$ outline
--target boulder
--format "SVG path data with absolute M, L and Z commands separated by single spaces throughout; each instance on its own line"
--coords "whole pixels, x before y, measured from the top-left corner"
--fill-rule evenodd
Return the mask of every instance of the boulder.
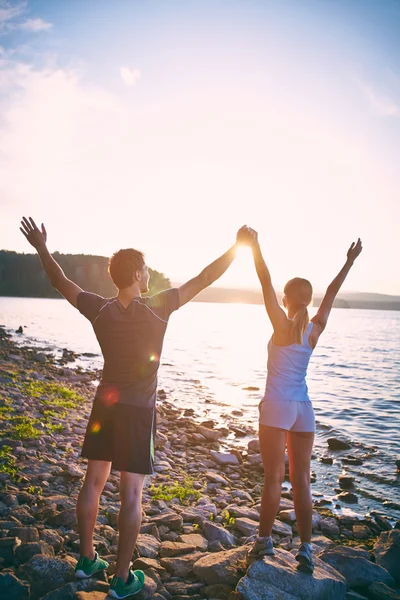
M 164 558 L 165 557 L 173 557 L 180 556 L 186 554 L 192 553 L 196 550 L 196 546 L 181 542 L 165 541 L 161 543 L 160 550 L 160 557 Z
M 383 567 L 398 581 L 400 581 L 400 530 L 394 529 L 390 531 L 386 531 L 381 533 L 374 547 L 373 551 L 375 558 L 377 564 Z
M 42 555 L 35 555 L 19 568 L 19 574 L 31 584 L 31 588 L 34 593 L 40 597 L 49 592 L 75 579 L 74 570 L 76 562 L 73 558 L 68 556 L 64 559 L 52 558 Z
M 312 576 L 297 570 L 297 562 L 292 554 L 282 549 L 275 549 L 275 557 L 266 557 L 261 560 L 253 561 L 245 577 L 240 580 L 237 586 L 237 590 L 245 600 L 345 600 L 347 587 L 346 581 L 341 574 L 315 557 L 315 569 Z
M 392 586 L 395 582 L 389 572 L 385 569 L 365 558 L 363 552 L 353 548 L 340 546 L 334 548 L 328 549 L 319 554 L 318 558 L 331 566 L 344 576 L 350 588 L 366 588 L 376 582 L 381 582 Z
M 3 598 L 7 600 L 28 600 L 30 596 L 30 589 L 29 585 L 25 582 L 21 582 L 17 577 L 10 573 L 0 573 L 0 598 Z
M 24 543 L 18 546 L 15 550 L 15 558 L 18 564 L 22 564 L 28 561 L 32 557 L 36 555 L 41 554 L 50 557 L 54 557 L 54 550 L 52 546 L 43 541 L 37 542 L 30 542 Z
M 160 542 L 156 538 L 151 535 L 147 534 L 139 534 L 137 540 L 136 545 L 140 556 L 150 558 L 156 558 L 158 555 L 160 546 Z
M 229 585 L 236 585 L 241 576 L 246 570 L 246 557 L 248 548 L 244 546 L 242 547 L 203 556 L 195 563 L 193 569 L 196 576 L 208 585 L 212 585 L 222 583 Z
M 169 528 L 169 529 L 177 531 L 180 530 L 183 524 L 183 520 L 181 516 L 172 511 L 169 510 L 161 512 L 160 514 L 151 517 L 152 523 L 158 526 L 163 525 Z
M 224 546 L 229 548 L 236 545 L 237 540 L 234 536 L 223 527 L 210 521 L 203 521 L 203 531 L 204 535 L 209 542 L 218 541 Z
M 221 453 L 214 450 L 211 450 L 211 457 L 214 461 L 215 462 L 220 465 L 236 465 L 240 464 L 240 462 L 236 454 L 232 453 Z
M 327 442 L 330 449 L 333 450 L 341 450 L 350 449 L 351 445 L 347 442 L 338 438 L 328 438 Z
M 37 528 L 33 527 L 20 527 L 12 527 L 9 531 L 8 535 L 11 537 L 17 537 L 23 542 L 35 542 L 39 541 L 39 532 Z
M 234 527 L 245 536 L 249 537 L 257 533 L 258 529 L 258 523 L 253 520 L 244 517 L 242 518 L 240 517 L 235 519 Z
M 368 589 L 368 598 L 371 600 L 400 600 L 400 593 L 389 587 L 383 583 L 373 583 Z
M 327 518 L 321 520 L 319 524 L 321 530 L 324 535 L 327 535 L 334 538 L 339 537 L 340 533 L 340 530 L 338 526 L 335 518 L 331 517 L 327 517 Z
M 187 554 L 182 556 L 176 557 L 161 558 L 160 560 L 161 566 L 174 576 L 182 578 L 186 578 L 193 575 L 193 566 L 199 559 L 203 554 L 199 552 L 195 552 L 197 553 Z
M 179 536 L 178 540 L 186 544 L 193 545 L 196 550 L 205 551 L 208 547 L 208 542 L 202 535 L 198 534 L 184 534 Z

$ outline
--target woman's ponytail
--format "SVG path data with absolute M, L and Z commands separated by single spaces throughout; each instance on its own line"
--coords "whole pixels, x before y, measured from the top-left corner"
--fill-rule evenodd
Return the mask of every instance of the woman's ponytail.
M 301 305 L 295 314 L 292 323 L 291 329 L 293 342 L 301 345 L 303 340 L 303 335 L 307 328 L 309 323 L 309 317 L 308 310 L 306 305 Z

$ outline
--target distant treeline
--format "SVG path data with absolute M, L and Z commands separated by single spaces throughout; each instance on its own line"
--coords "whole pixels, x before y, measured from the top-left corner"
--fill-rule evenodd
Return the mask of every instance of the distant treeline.
M 38 254 L 21 254 L 11 251 L 1 250 L 0 255 L 0 296 L 59 298 L 60 294 L 51 285 L 43 269 Z M 105 297 L 111 297 L 116 295 L 116 290 L 108 273 L 108 258 L 100 256 L 61 254 L 55 251 L 54 257 L 69 278 L 85 290 L 96 293 Z M 164 289 L 171 287 L 169 279 L 157 271 L 149 269 L 151 275 L 150 282 L 150 293 L 153 294 Z
M 400 297 L 380 294 L 366 293 L 355 293 L 343 292 L 340 296 L 335 299 L 333 307 L 337 308 L 360 309 L 391 310 L 400 310 Z M 196 301 L 203 302 L 245 303 L 250 304 L 264 304 L 261 290 L 230 289 L 211 287 L 205 289 L 196 297 Z M 313 297 L 313 306 L 318 307 L 322 300 L 322 294 L 316 292 Z M 282 293 L 277 292 L 278 302 L 282 303 Z

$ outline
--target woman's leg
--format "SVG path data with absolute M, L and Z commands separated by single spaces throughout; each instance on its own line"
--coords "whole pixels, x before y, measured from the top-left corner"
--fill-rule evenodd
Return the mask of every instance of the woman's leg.
M 271 535 L 273 524 L 279 507 L 281 495 L 281 488 L 285 473 L 285 462 L 286 430 L 268 426 L 260 425 L 259 430 L 259 435 L 261 452 L 264 468 L 264 483 L 261 502 L 259 536 L 262 537 Z
M 289 431 L 287 437 L 287 443 L 289 459 L 289 466 L 290 480 L 292 485 L 294 497 L 294 506 L 301 542 L 310 542 L 312 530 L 312 502 L 310 484 L 310 467 L 311 457 L 314 440 L 314 432 L 297 432 Z

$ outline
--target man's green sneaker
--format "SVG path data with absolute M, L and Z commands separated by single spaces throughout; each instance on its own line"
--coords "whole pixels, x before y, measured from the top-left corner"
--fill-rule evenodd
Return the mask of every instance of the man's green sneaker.
M 97 552 L 95 552 L 95 557 L 93 561 L 86 557 L 80 557 L 77 564 L 75 568 L 75 576 L 80 579 L 83 579 L 91 577 L 94 574 L 100 571 L 107 569 L 109 565 L 106 561 L 100 558 L 99 557 Z
M 120 599 L 126 598 L 139 592 L 143 588 L 144 584 L 145 576 L 142 570 L 136 570 L 134 571 L 129 571 L 129 575 L 126 583 L 124 583 L 122 579 L 115 576 L 113 577 L 108 595 L 113 598 Z

